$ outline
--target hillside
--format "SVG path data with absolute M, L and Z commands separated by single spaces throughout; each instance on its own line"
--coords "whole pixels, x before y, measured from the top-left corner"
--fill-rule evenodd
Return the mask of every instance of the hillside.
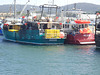
M 93 4 L 89 3 L 77 3 L 76 6 L 77 9 L 82 9 L 82 10 L 87 12 L 90 13 L 95 13 L 95 12 L 100 10 L 100 5 Z M 10 12 L 10 9 L 11 5 L 7 4 L 9 5 L 0 5 L 0 12 Z M 21 11 L 23 9 L 24 5 L 16 5 L 16 8 L 17 12 Z M 66 8 L 71 9 L 74 7 L 74 4 L 69 4 L 71 5 L 62 6 L 63 9 L 68 9 Z M 25 12 L 26 10 L 30 10 L 32 8 L 30 7 L 34 7 L 32 5 L 28 5 L 26 9 L 25 8 Z M 13 11 L 14 6 L 12 4 L 12 13 Z M 38 7 L 37 10 L 39 10 Z
M 14 5 L 11 5 L 7 4 L 9 5 L 0 5 L 0 12 L 10 12 L 10 6 L 11 8 L 12 13 L 14 10 Z M 25 5 L 16 5 L 16 11 L 18 12 L 22 10 L 24 6 Z M 25 11 L 31 9 L 31 7 L 34 7 L 32 5 L 28 5 L 25 10 Z
M 100 10 L 100 5 L 93 4 L 89 3 L 77 3 L 76 6 L 77 9 L 82 9 L 82 10 L 87 12 L 88 13 L 95 13 L 95 12 Z M 69 4 L 71 5 L 62 6 L 66 9 L 69 8 L 67 9 L 72 9 L 74 6 L 74 4 Z

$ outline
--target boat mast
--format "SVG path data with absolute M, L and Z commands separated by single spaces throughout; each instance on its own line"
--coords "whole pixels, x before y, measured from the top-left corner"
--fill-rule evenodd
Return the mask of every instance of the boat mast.
M 14 18 L 16 18 L 16 0 L 14 0 Z
M 74 10 L 76 10 L 76 2 L 74 5 Z
M 10 11 L 9 12 L 11 17 L 12 8 L 12 4 L 10 7 Z
M 52 5 L 54 5 L 54 0 L 53 0 Z

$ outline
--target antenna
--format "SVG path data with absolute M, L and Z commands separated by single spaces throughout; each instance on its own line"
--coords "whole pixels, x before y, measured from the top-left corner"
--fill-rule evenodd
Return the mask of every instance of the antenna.
M 30 0 L 27 1 L 30 2 Z
M 16 0 L 14 0 L 14 18 L 16 18 Z
M 54 5 L 54 0 L 52 1 L 52 5 Z
M 74 5 L 74 10 L 76 10 L 76 2 Z
M 10 6 L 10 15 L 11 17 L 12 7 L 12 6 Z
M 67 1 L 67 9 L 65 10 L 68 10 L 68 0 Z

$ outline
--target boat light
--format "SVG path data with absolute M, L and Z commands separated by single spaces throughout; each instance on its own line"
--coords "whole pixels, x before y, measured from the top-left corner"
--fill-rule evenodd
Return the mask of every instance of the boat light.
M 22 16 L 23 20 L 25 17 L 26 16 Z
M 62 23 L 59 23 L 59 25 L 62 25 Z
M 24 24 L 27 25 L 27 23 Z
M 8 24 L 3 24 L 6 25 L 8 26 Z
M 8 26 L 10 24 L 5 24 Z
M 6 25 L 8 24 L 3 24 Z
M 40 25 L 40 22 L 36 23 L 39 25 Z

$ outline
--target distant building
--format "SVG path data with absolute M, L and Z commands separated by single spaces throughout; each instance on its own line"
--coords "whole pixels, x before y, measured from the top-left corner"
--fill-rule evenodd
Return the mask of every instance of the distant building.
M 4 19 L 5 17 L 9 17 L 14 15 L 14 13 L 0 13 L 0 19 Z

